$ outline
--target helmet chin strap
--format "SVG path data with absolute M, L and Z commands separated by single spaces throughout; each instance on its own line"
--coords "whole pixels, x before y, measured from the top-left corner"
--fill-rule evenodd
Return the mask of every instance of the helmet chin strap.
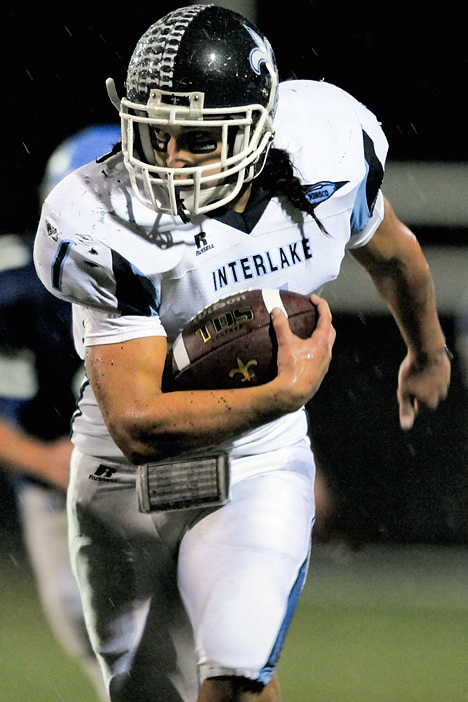
M 183 201 L 180 196 L 180 193 L 178 188 L 175 189 L 175 194 L 177 205 L 177 213 L 178 215 L 181 219 L 184 224 L 188 223 L 191 221 L 183 207 Z

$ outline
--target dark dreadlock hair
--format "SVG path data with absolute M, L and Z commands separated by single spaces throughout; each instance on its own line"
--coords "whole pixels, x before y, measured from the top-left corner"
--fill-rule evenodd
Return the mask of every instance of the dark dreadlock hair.
M 306 197 L 304 188 L 299 179 L 295 174 L 290 154 L 285 150 L 272 147 L 269 151 L 265 165 L 258 179 L 262 186 L 278 195 L 284 195 L 293 206 L 313 217 L 314 220 L 322 232 L 327 234 L 327 231 L 315 213 L 314 206 Z

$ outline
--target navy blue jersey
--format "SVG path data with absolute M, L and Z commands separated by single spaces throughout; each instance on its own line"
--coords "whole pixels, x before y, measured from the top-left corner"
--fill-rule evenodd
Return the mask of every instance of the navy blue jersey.
M 71 417 L 75 406 L 73 382 L 81 363 L 74 349 L 71 328 L 71 306 L 50 294 L 38 279 L 32 260 L 31 243 L 27 237 L 7 235 L 0 238 L 1 261 L 0 266 L 0 356 L 3 379 L 0 383 L 0 414 L 18 422 L 25 431 L 39 438 L 49 440 L 69 434 Z M 14 362 L 20 355 L 30 363 L 30 376 L 34 383 L 25 388 L 25 380 L 18 378 L 21 391 L 8 376 L 9 361 Z

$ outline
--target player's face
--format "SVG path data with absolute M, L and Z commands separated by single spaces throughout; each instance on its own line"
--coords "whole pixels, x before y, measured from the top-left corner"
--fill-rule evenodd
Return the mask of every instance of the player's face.
M 151 134 L 152 146 L 154 151 L 156 163 L 159 167 L 174 168 L 205 166 L 211 163 L 219 163 L 221 152 L 221 127 L 184 127 L 172 125 L 165 125 L 164 127 L 152 129 Z M 209 171 L 205 171 L 205 175 L 214 175 L 220 171 L 219 167 Z M 180 175 L 175 178 L 180 179 L 184 177 Z

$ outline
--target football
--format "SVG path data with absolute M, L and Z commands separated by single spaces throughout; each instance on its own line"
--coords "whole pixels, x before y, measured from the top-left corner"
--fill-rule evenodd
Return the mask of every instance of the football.
M 163 390 L 218 389 L 240 388 L 263 384 L 273 379 L 277 372 L 276 359 L 277 347 L 276 336 L 270 317 L 271 310 L 277 306 L 287 314 L 292 333 L 304 339 L 312 334 L 317 322 L 317 310 L 308 297 L 292 291 L 271 289 L 262 290 L 250 289 L 218 300 L 204 309 L 190 321 L 176 339 L 168 354 L 163 381 Z

